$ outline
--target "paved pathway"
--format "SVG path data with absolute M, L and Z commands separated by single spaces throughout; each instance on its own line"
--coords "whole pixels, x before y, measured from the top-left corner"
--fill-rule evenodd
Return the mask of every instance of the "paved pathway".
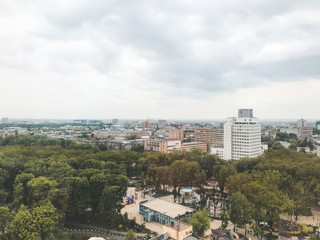
M 150 229 L 150 230 L 159 234 L 163 232 L 162 228 L 163 224 L 156 222 L 145 222 L 142 216 L 139 212 L 139 202 L 145 200 L 149 199 L 153 199 L 153 197 L 147 194 L 144 198 L 142 195 L 142 192 L 135 192 L 133 188 L 128 188 L 128 192 L 132 195 L 137 194 L 138 198 L 135 203 L 125 206 L 121 211 L 122 215 L 127 211 L 129 219 L 136 218 L 138 224 L 145 223 L 146 228 Z M 298 221 L 300 223 L 310 224 L 314 226 L 319 226 L 320 222 L 320 207 L 312 208 L 312 212 L 313 216 L 305 217 L 307 216 L 299 216 Z M 212 220 L 210 224 L 210 229 L 206 231 L 206 236 L 211 235 L 211 228 L 215 229 L 221 226 L 221 220 Z M 258 240 L 258 238 L 254 236 L 252 231 L 247 234 L 247 238 L 250 238 L 252 240 Z M 173 194 L 168 196 L 161 197 L 159 198 L 167 200 L 173 202 Z M 233 230 L 233 225 L 230 221 L 227 229 Z M 237 232 L 244 235 L 244 229 L 238 229 Z M 287 216 L 283 216 L 282 219 L 287 219 Z M 246 229 L 250 229 L 249 225 Z
M 128 188 L 128 194 L 130 191 L 131 195 L 130 196 L 137 194 L 138 198 L 139 199 L 136 199 L 135 203 L 127 205 L 123 208 L 121 210 L 121 214 L 124 214 L 126 211 L 128 214 L 128 218 L 132 220 L 135 216 L 137 224 L 141 224 L 145 223 L 146 228 L 147 228 L 152 231 L 160 234 L 163 232 L 162 228 L 163 224 L 156 222 L 146 222 L 143 220 L 143 216 L 139 213 L 139 203 L 144 200 L 153 199 L 155 199 L 150 195 L 148 194 L 144 197 L 143 198 L 142 191 L 136 192 L 135 193 L 134 188 Z M 167 196 L 169 197 L 163 197 L 163 199 L 165 199 L 169 200 L 171 196 Z M 172 200 L 173 202 L 173 197 Z
M 68 233 L 72 233 L 83 234 L 91 235 L 93 237 L 101 237 L 106 239 L 107 240 L 125 240 L 126 238 L 126 236 L 124 235 L 116 234 L 108 232 L 103 230 L 91 229 L 86 229 L 68 228 L 64 228 L 64 231 Z M 147 238 L 145 237 L 139 237 L 139 236 L 135 238 L 141 240 L 147 240 Z

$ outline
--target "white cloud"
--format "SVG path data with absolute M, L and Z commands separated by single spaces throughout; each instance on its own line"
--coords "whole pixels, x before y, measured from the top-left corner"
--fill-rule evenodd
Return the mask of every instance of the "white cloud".
M 262 118 L 297 116 L 295 106 L 308 105 L 301 114 L 311 118 L 319 117 L 319 113 L 314 106 L 315 89 L 319 88 L 320 40 L 320 6 L 317 0 L 305 2 L 297 1 L 256 1 L 252 0 L 234 1 L 210 1 L 204 0 L 196 2 L 185 0 L 170 2 L 156 0 L 144 2 L 126 1 L 60 1 L 48 2 L 39 0 L 30 2 L 10 1 L 0 3 L 0 87 L 5 90 L 0 96 L 0 104 L 2 115 L 12 117 L 87 118 L 144 118 L 148 116 L 163 118 L 223 118 L 235 112 L 238 107 L 253 106 L 258 114 L 260 109 L 269 109 L 262 112 Z M 275 98 L 270 97 L 270 92 L 277 93 Z M 301 89 L 309 89 L 301 94 Z M 281 91 L 284 88 L 291 91 Z

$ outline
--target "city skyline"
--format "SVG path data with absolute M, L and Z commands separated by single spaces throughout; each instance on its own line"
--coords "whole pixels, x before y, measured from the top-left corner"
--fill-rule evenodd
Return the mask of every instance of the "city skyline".
M 254 115 L 260 119 L 319 119 L 320 113 L 318 106 L 320 82 L 320 2 L 315 0 L 306 2 L 296 1 L 197 1 L 174 1 L 169 4 L 163 1 L 136 2 L 132 1 L 113 2 L 97 1 L 93 3 L 89 1 L 47 2 L 38 1 L 24 2 L 14 1 L 0 3 L 0 71 L 1 77 L 0 116 L 9 118 L 58 119 L 203 119 L 223 119 L 237 115 L 238 108 L 254 108 Z

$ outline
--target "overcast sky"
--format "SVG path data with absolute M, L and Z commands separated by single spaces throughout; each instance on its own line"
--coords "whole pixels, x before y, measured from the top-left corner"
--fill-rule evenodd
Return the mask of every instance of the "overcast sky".
M 228 0 L 220 1 L 158 0 L 84 1 L 80 0 L 36 1 L 0 0 L 0 117 L 19 118 L 81 118 L 102 119 L 113 118 L 210 119 L 236 116 L 238 108 L 253 108 L 255 117 L 263 118 L 320 118 L 320 0 Z

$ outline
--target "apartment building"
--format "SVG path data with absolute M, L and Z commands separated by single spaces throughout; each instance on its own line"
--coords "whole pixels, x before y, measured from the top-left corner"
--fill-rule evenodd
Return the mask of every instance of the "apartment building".
M 194 134 L 196 143 L 197 142 L 202 142 L 207 143 L 208 147 L 209 150 L 211 146 L 222 146 L 224 145 L 223 140 L 224 142 L 224 136 L 223 129 L 202 128 L 201 128 L 197 129 L 195 129 L 195 133 Z
M 229 117 L 224 125 L 224 145 L 223 158 L 226 160 L 238 160 L 244 157 L 254 157 L 258 156 L 262 153 L 261 140 L 261 124 L 259 124 L 258 119 L 253 117 L 246 117 L 248 116 L 252 116 L 252 108 L 251 111 L 243 111 L 251 114 L 247 115 L 239 114 L 238 117 Z
M 169 130 L 169 138 L 172 139 L 178 139 L 182 141 L 184 137 L 184 130 L 178 129 L 171 129 L 173 130 Z
M 297 135 L 299 139 L 303 141 L 305 139 L 307 139 L 307 142 L 313 142 L 313 127 L 311 126 L 307 126 L 307 121 L 304 119 L 301 119 L 297 120 Z
M 147 151 L 157 151 L 166 153 L 171 152 L 172 152 L 181 148 L 181 140 L 175 139 L 150 139 L 144 141 L 144 150 Z
M 182 143 L 181 148 L 182 151 L 187 151 L 185 152 L 192 151 L 194 149 L 200 149 L 205 152 L 207 152 L 207 143 L 201 142 L 185 142 L 187 143 Z
M 298 138 L 303 141 L 305 139 L 307 139 L 307 142 L 313 142 L 313 127 L 311 126 L 305 126 L 298 128 Z

